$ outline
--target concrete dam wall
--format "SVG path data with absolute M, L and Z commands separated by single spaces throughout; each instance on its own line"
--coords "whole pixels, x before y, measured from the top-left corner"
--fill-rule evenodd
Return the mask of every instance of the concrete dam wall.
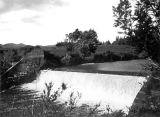
M 74 91 L 76 95 L 77 92 L 81 93 L 82 96 L 78 103 L 80 105 L 85 103 L 90 105 L 101 104 L 100 108 L 105 109 L 108 104 L 112 110 L 122 110 L 127 111 L 127 107 L 130 107 L 133 103 L 133 102 L 136 97 L 136 96 L 142 87 L 145 80 L 145 78 L 143 77 L 130 76 L 116 75 L 101 74 L 95 73 L 86 73 L 74 72 L 54 71 L 41 71 L 40 75 L 37 78 L 37 80 L 31 83 L 25 84 L 22 87 L 25 89 L 31 89 L 39 91 L 39 93 L 42 93 L 45 88 L 45 83 L 54 82 L 53 91 L 58 89 L 61 85 L 63 83 L 67 84 L 67 90 L 63 92 L 63 93 L 60 98 L 61 101 L 67 101 L 69 98 L 69 94 Z

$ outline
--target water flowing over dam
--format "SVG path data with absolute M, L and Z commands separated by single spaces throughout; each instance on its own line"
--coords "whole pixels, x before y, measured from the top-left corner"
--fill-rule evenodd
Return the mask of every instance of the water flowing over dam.
M 92 73 L 69 72 L 61 71 L 41 71 L 40 75 L 37 78 L 37 80 L 31 83 L 26 84 L 22 85 L 23 90 L 24 89 L 30 89 L 38 91 L 42 94 L 45 89 L 45 83 L 53 82 L 53 91 L 58 89 L 61 85 L 63 83 L 67 84 L 68 89 L 64 91 L 60 98 L 61 101 L 67 101 L 69 98 L 69 94 L 74 91 L 76 95 L 77 91 L 82 94 L 82 96 L 78 103 L 79 104 L 91 104 L 89 105 L 101 104 L 101 108 L 105 109 L 108 104 L 112 110 L 122 110 L 126 111 L 128 106 L 129 108 L 133 103 L 133 102 L 136 97 L 136 96 L 142 87 L 145 80 L 145 77 L 133 76 L 115 75 Z

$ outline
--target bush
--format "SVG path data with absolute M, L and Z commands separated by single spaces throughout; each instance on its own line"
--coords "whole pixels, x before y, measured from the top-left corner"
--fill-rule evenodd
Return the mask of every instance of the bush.
M 90 43 L 88 46 L 89 47 L 89 51 L 92 53 L 96 53 L 95 52 L 98 46 L 95 44 L 94 43 Z
M 80 48 L 80 50 L 84 57 L 87 57 L 91 55 L 91 52 L 87 46 L 83 46 L 85 47 Z
M 138 57 L 141 59 L 146 59 L 148 56 L 147 52 L 143 51 L 140 53 L 139 53 Z
M 120 56 L 119 56 L 116 54 L 112 52 L 108 51 L 104 53 L 96 54 L 94 56 L 94 62 L 111 62 L 120 60 Z
M 70 65 L 71 57 L 69 54 L 65 54 L 67 55 L 65 56 L 61 59 L 61 63 L 64 65 Z
M 95 54 L 93 60 L 95 62 L 105 62 L 104 59 L 104 53 L 97 53 L 99 54 Z
M 147 95 L 141 104 L 136 104 L 131 107 L 129 111 L 129 117 L 134 115 L 135 116 L 149 115 L 153 115 L 160 116 L 160 96 L 159 96 L 152 94 L 151 95 Z M 149 117 L 151 116 L 146 116 Z
M 145 69 L 151 71 L 151 72 L 147 77 L 147 82 L 145 82 L 143 86 L 145 94 L 146 95 L 142 102 L 139 104 L 135 104 L 135 105 L 131 107 L 130 112 L 129 114 L 132 115 L 149 115 L 146 117 L 150 117 L 151 115 L 160 116 L 160 75 L 156 73 L 160 73 L 160 68 L 159 64 L 155 63 L 151 63 L 153 64 L 148 64 Z
M 108 51 L 106 52 L 107 60 L 112 62 L 113 61 L 119 61 L 120 60 L 120 56 L 117 54 L 110 51 Z
M 72 43 L 68 43 L 66 46 L 67 53 L 68 52 L 70 52 L 74 50 L 74 47 Z
M 124 61 L 129 60 L 138 59 L 138 56 L 132 53 L 120 53 L 121 58 L 122 62 L 124 59 Z
M 44 59 L 47 61 L 52 62 L 52 63 L 57 65 L 61 65 L 61 57 L 55 55 L 47 51 L 44 51 Z
M 77 65 L 83 63 L 83 58 L 77 53 L 74 53 L 70 54 L 66 54 L 66 56 L 61 59 L 61 63 L 64 65 Z
M 59 42 L 55 45 L 58 47 L 59 46 L 65 46 L 67 44 L 64 42 Z
M 135 59 L 138 59 L 138 56 L 136 54 L 132 53 L 116 53 L 109 51 L 108 51 L 104 53 L 95 54 L 94 57 L 94 62 L 108 62 L 119 61 L 123 61 Z

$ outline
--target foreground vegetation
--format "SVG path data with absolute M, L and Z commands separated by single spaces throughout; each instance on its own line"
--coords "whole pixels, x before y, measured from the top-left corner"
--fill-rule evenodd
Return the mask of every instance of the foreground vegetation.
M 159 100 L 155 100 L 155 97 L 147 97 L 150 99 L 144 101 L 143 105 L 135 105 L 130 108 L 128 108 L 129 112 L 128 114 L 125 114 L 122 110 L 114 111 L 108 106 L 110 105 L 106 105 L 106 109 L 104 110 L 99 109 L 100 105 L 100 103 L 93 106 L 85 105 L 87 104 L 78 105 L 78 101 L 80 100 L 82 95 L 79 93 L 71 92 L 68 101 L 64 102 L 59 102 L 59 100 L 58 100 L 62 93 L 66 91 L 67 89 L 67 85 L 63 83 L 62 83 L 61 87 L 56 90 L 55 89 L 53 93 L 54 84 L 52 83 L 48 83 L 50 84 L 45 84 L 46 86 L 46 90 L 44 90 L 42 95 L 38 98 L 34 96 L 31 100 L 20 99 L 19 106 L 17 106 L 17 102 L 15 96 L 12 98 L 10 108 L 6 108 L 4 111 L 0 111 L 1 116 L 14 116 L 21 117 L 19 116 L 36 117 L 158 117 L 160 114 L 158 108 L 159 107 L 153 107 L 151 104 Z M 152 99 L 150 98 L 154 98 L 154 100 Z

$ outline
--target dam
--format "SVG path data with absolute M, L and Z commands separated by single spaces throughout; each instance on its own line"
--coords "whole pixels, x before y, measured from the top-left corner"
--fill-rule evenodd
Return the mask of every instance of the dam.
M 45 83 L 49 84 L 50 82 L 54 83 L 52 93 L 56 90 L 60 87 L 61 87 L 62 83 L 66 84 L 68 88 L 67 88 L 58 99 L 62 102 L 69 100 L 69 96 L 73 91 L 76 95 L 77 92 L 81 94 L 81 97 L 79 101 L 78 100 L 78 105 L 85 104 L 87 104 L 91 106 L 93 105 L 100 104 L 100 109 L 105 110 L 106 106 L 108 104 L 113 111 L 120 110 L 124 110 L 122 111 L 126 112 L 128 111 L 128 107 L 131 107 L 136 97 L 143 85 L 145 81 L 146 81 L 144 77 L 137 76 L 121 75 L 104 74 L 94 73 L 71 72 L 62 71 L 42 70 L 36 80 L 31 83 L 24 84 L 20 87 L 25 90 L 37 90 L 39 95 L 43 93 L 43 90 L 46 90 Z

